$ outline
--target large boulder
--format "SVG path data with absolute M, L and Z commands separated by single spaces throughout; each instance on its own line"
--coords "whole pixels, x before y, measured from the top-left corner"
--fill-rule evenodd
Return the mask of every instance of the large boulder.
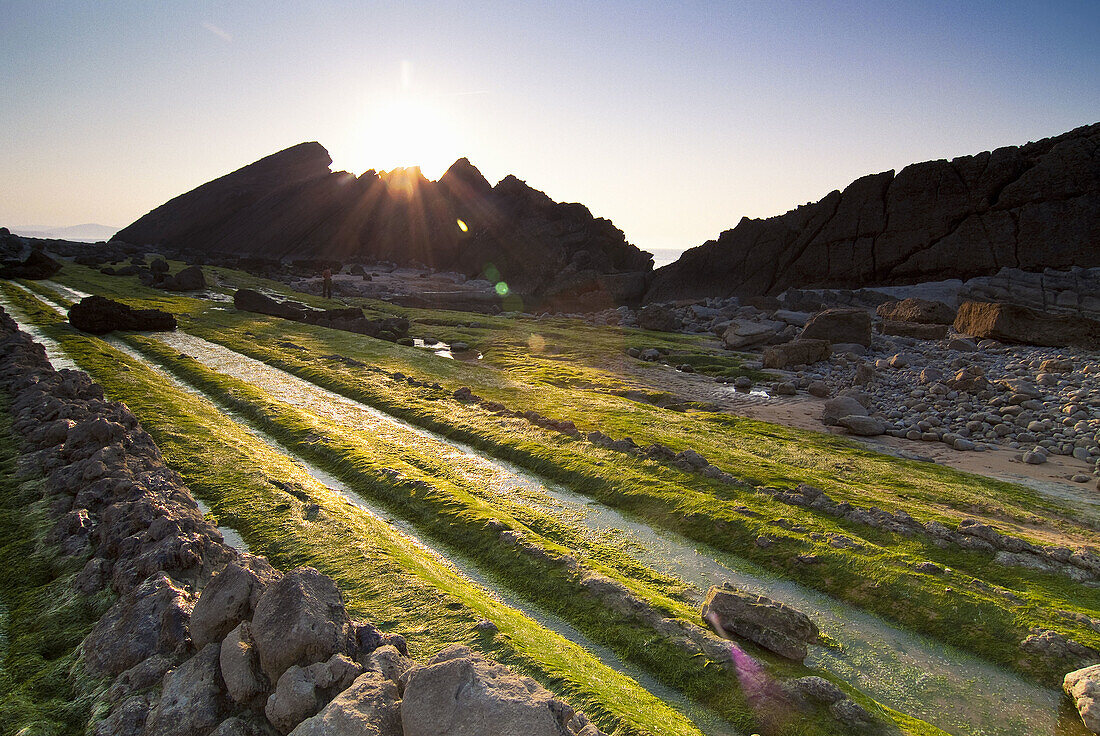
M 1057 347 L 1074 346 L 1089 348 L 1100 348 L 1100 323 L 1083 317 L 1048 313 L 1012 304 L 998 303 L 964 302 L 959 308 L 954 325 L 955 331 L 978 338 L 989 338 L 1005 342 Z
M 251 618 L 260 596 L 268 584 L 276 578 L 278 574 L 263 559 L 248 555 L 228 565 L 207 584 L 195 605 L 191 617 L 191 635 L 196 647 L 200 648 L 211 642 L 219 641 L 242 621 Z
M 198 266 L 190 266 L 183 269 L 178 273 L 168 277 L 160 284 L 161 288 L 171 291 L 192 291 L 205 289 L 207 285 L 204 276 L 202 268 Z
M 1100 734 L 1100 663 L 1068 673 L 1063 680 L 1063 690 L 1073 701 L 1086 727 L 1094 733 Z
M 668 306 L 656 304 L 651 304 L 641 309 L 638 313 L 636 318 L 638 327 L 649 330 L 673 332 L 679 331 L 682 327 L 682 322 Z
M 956 311 L 945 303 L 912 297 L 897 301 L 890 301 L 879 305 L 876 311 L 880 317 L 887 321 L 926 324 L 951 325 L 955 321 Z
M 813 316 L 806 325 L 801 334 L 801 338 L 826 340 L 831 343 L 851 343 L 869 347 L 871 343 L 871 319 L 868 313 L 860 309 L 828 309 Z
M 250 622 L 242 621 L 238 626 L 228 633 L 221 643 L 220 654 L 220 666 L 227 693 L 232 701 L 247 707 L 257 706 L 269 688 L 270 684 L 261 669 L 255 649 Z
M 117 675 L 156 654 L 183 653 L 188 647 L 188 621 L 194 603 L 189 593 L 176 585 L 166 574 L 158 573 L 119 599 L 97 623 L 83 642 L 86 667 L 94 676 Z
M 133 309 L 127 305 L 101 296 L 93 295 L 84 298 L 69 309 L 68 318 L 74 328 L 92 334 L 104 334 L 117 330 L 154 331 L 168 331 L 175 330 L 177 326 L 176 319 L 172 314 L 156 309 Z
M 720 634 L 734 633 L 784 657 L 798 661 L 804 660 L 808 652 L 807 645 L 820 643 L 820 633 L 817 626 L 803 613 L 766 597 L 744 593 L 728 585 L 710 587 L 701 611 L 703 621 L 715 628 Z
M 827 341 L 812 339 L 797 339 L 787 343 L 765 348 L 763 355 L 763 368 L 781 369 L 796 365 L 809 365 L 828 358 L 830 353 L 830 346 Z
M 840 418 L 856 416 L 868 416 L 868 411 L 858 400 L 850 396 L 841 395 L 826 401 L 823 408 L 822 421 L 827 425 L 838 425 Z
M 234 295 L 234 307 L 239 310 L 251 312 L 293 320 L 300 321 L 304 319 L 305 313 L 301 308 L 278 301 L 253 289 L 240 289 Z
M 327 662 L 315 662 L 307 667 L 291 666 L 280 677 L 274 691 L 268 699 L 264 711 L 269 721 L 282 733 L 288 733 L 304 720 L 314 715 L 336 695 L 351 685 L 362 672 L 363 667 L 341 654 L 335 654 Z
M 401 709 L 403 736 L 482 736 L 489 733 L 498 736 L 559 736 L 570 733 L 568 725 L 575 715 L 572 710 L 531 678 L 515 674 L 503 665 L 486 660 L 464 646 L 452 646 L 439 653 L 425 665 L 409 671 Z
M 301 567 L 286 573 L 282 578 L 268 586 L 258 601 L 252 621 L 252 632 L 262 669 L 271 682 L 276 682 L 291 665 L 307 666 L 351 649 L 354 632 L 338 588 L 332 579 L 309 567 Z
M 350 687 L 336 697 L 316 715 L 303 721 L 291 732 L 291 736 L 403 736 L 401 721 L 399 694 L 395 684 L 376 671 L 368 671 L 359 676 Z
M 149 715 L 144 733 L 159 736 L 205 736 L 227 716 L 228 704 L 225 700 L 219 662 L 220 644 L 214 643 L 206 646 L 191 658 L 165 676 L 161 696 L 156 706 Z
M 722 336 L 725 346 L 730 349 L 744 349 L 773 342 L 787 325 L 783 322 L 764 320 L 734 319 L 725 330 Z
M 886 426 L 882 420 L 872 417 L 864 415 L 846 415 L 838 418 L 837 423 L 846 429 L 852 434 L 860 436 L 877 436 L 885 433 Z

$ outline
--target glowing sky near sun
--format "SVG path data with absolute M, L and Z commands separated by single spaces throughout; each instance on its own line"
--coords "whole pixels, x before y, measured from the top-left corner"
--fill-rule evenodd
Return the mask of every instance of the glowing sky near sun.
M 579 201 L 622 228 L 632 242 L 646 249 L 694 246 L 736 224 L 740 217 L 776 215 L 871 172 L 1038 139 L 1100 119 L 1100 3 L 1096 2 L 639 2 L 336 2 L 71 2 L 7 0 L 0 7 L 0 225 L 126 224 L 173 196 L 298 141 L 320 140 L 340 168 L 360 171 L 418 164 L 431 179 L 459 156 L 467 156 L 493 183 L 511 172 L 558 200 Z

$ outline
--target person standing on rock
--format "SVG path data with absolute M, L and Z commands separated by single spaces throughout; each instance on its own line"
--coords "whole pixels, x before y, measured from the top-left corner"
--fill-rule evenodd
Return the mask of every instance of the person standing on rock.
M 323 282 L 323 298 L 332 298 L 332 273 L 330 269 L 326 267 L 322 272 Z

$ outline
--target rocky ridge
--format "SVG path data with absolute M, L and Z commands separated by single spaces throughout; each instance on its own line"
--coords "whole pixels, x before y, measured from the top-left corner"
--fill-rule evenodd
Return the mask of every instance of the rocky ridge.
M 189 258 L 229 254 L 286 260 L 297 258 L 414 263 L 507 283 L 509 289 L 544 302 L 564 301 L 602 306 L 640 298 L 645 286 L 645 273 L 652 268 L 652 258 L 627 242 L 622 232 L 606 219 L 594 217 L 582 204 L 557 203 L 512 175 L 491 186 L 467 159 L 458 159 L 438 181 L 428 181 L 416 168 L 377 173 L 371 169 L 360 176 L 328 170 L 332 160 L 320 143 L 303 143 L 271 155 L 170 200 L 117 233 L 115 240 L 135 245 L 147 245 Z
M 765 220 L 746 218 L 714 240 L 685 252 L 678 261 L 655 271 L 646 302 L 705 297 L 777 295 L 789 288 L 853 288 L 989 276 L 1006 267 L 1030 271 L 1100 266 L 1100 253 L 1094 246 L 1100 238 L 1100 122 L 1047 139 L 970 156 L 912 164 L 896 174 L 892 171 L 865 176 L 817 201 Z
M 279 733 L 312 734 L 469 734 L 484 726 L 494 733 L 599 736 L 596 727 L 529 678 L 521 677 L 463 647 L 451 647 L 423 665 L 409 660 L 402 637 L 384 634 L 368 622 L 350 620 L 335 582 L 308 567 L 281 574 L 261 558 L 233 550 L 204 518 L 178 475 L 166 466 L 155 444 L 124 405 L 104 400 L 102 389 L 80 371 L 53 371 L 41 346 L 32 342 L 6 314 L 0 313 L 0 385 L 12 399 L 13 429 L 23 440 L 23 468 L 44 475 L 55 525 L 45 541 L 63 554 L 88 559 L 75 581 L 76 594 L 89 595 L 108 589 L 118 598 L 82 643 L 84 668 L 107 683 L 94 733 L 105 735 L 250 736 Z M 468 698 L 440 712 L 456 672 L 474 685 Z

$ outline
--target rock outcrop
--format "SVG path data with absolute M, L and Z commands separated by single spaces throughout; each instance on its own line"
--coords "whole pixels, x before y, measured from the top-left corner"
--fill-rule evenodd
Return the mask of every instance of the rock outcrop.
M 652 270 L 652 257 L 632 246 L 610 221 L 595 217 L 581 204 L 558 203 L 511 175 L 492 187 L 469 161 L 461 158 L 436 182 L 428 181 L 416 168 L 377 173 L 371 169 L 360 176 L 328 170 L 332 160 L 320 144 L 313 142 L 290 147 L 174 198 L 117 233 L 115 240 L 181 253 L 232 254 L 280 259 L 387 260 L 403 264 L 419 263 L 443 270 L 455 270 L 507 283 L 510 289 L 545 302 L 561 301 L 603 307 L 617 300 L 639 300 L 646 281 L 624 275 Z
M 1094 733 L 1100 734 L 1100 663 L 1069 673 L 1064 677 L 1063 688 L 1065 692 L 1074 702 L 1086 727 Z
M 789 288 L 854 288 L 995 275 L 1003 266 L 1032 271 L 1100 266 L 1100 151 L 1100 122 L 1048 139 L 949 160 L 930 161 L 860 178 L 841 191 L 833 191 L 820 200 L 765 220 L 743 218 L 735 228 L 700 246 L 685 252 L 677 262 L 656 271 L 645 301 L 721 296 L 777 295 Z

